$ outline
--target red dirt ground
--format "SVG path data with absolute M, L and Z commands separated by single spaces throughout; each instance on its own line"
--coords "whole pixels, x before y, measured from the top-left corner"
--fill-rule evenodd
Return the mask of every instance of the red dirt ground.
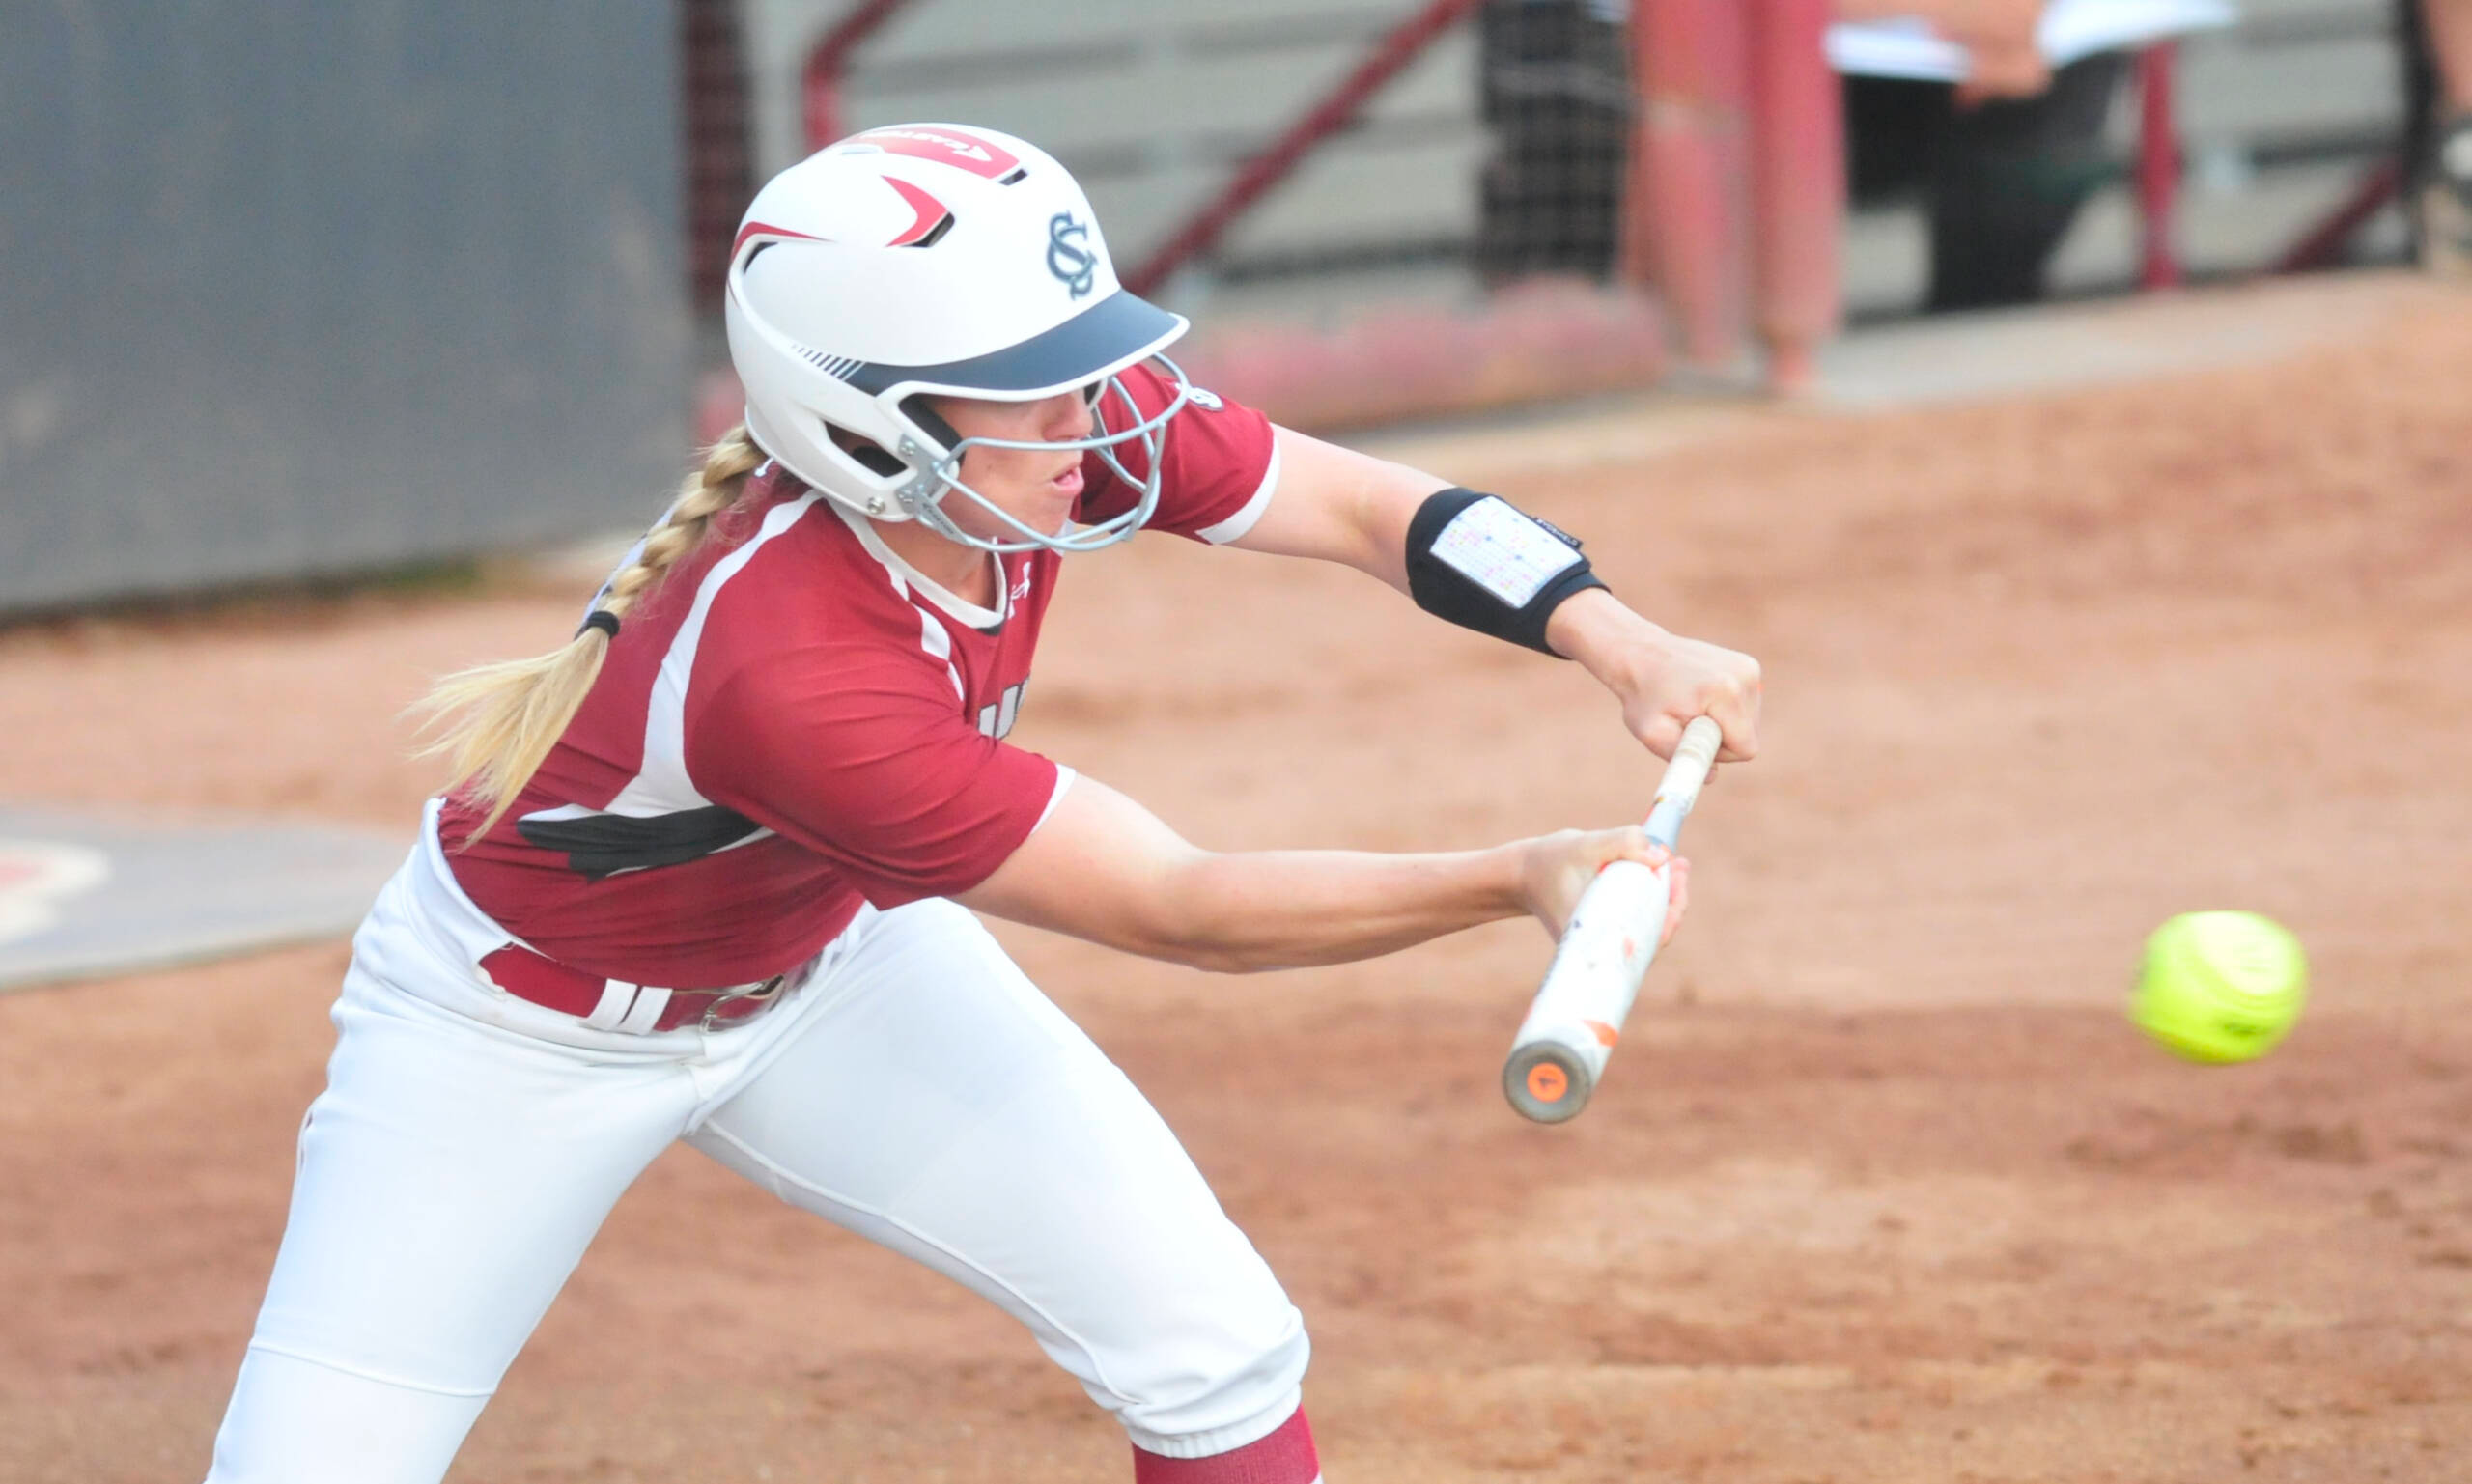
M 1488 1479 L 1815 1481 L 2437 1480 L 2472 1477 L 2472 1031 L 2462 912 L 2472 869 L 2472 298 L 2430 293 L 2395 322 L 2275 365 L 1953 410 L 1749 418 L 1644 462 L 1539 473 L 1512 492 L 1583 533 L 1619 591 L 1675 627 L 1751 649 L 1769 665 L 1768 755 L 1721 778 L 1695 824 L 1696 908 L 1587 1117 L 1558 1131 L 1521 1124 L 1493 1079 L 1548 945 L 1512 924 L 1348 969 L 1225 981 L 1010 932 L 1028 968 L 1148 1089 L 1304 1307 L 1318 1342 L 1308 1398 L 1334 1484 Z M 298 1112 L 320 1084 L 341 943 L 0 998 L 0 1478 L 38 1484 L 197 1478 L 279 1234 Z M 1652 774 L 1582 673 L 1438 627 L 1359 577 L 1157 540 L 1074 563 L 1021 738 L 1133 792 L 1205 844 L 1462 846 L 1632 813 Z M 456 1477 L 476 1481 L 1125 1478 L 1122 1439 L 994 1312 L 681 1152 L 660 1162 L 618 1212 L 474 1436 Z M 502 588 L 0 634 L 0 796 L 411 825 L 432 770 L 407 760 L 398 711 L 436 670 L 555 643 L 578 594 Z M 2147 1046 L 2118 1012 L 2142 935 L 2170 911 L 2229 904 L 2282 916 L 2315 953 L 2315 1003 L 2285 1050 L 2242 1069 L 2191 1068 Z

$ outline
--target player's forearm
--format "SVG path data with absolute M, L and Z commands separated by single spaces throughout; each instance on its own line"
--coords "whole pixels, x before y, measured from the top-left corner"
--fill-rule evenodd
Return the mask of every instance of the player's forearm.
M 1334 851 L 1277 851 L 1195 854 L 1160 883 L 1160 895 L 1141 944 L 1124 944 L 1148 956 L 1222 972 L 1245 972 L 1348 962 L 1379 956 L 1472 926 L 1526 913 L 1518 846 L 1472 852 L 1403 854 Z
M 1565 552 L 1552 530 L 1498 502 L 1409 467 L 1374 459 L 1278 429 L 1282 471 L 1277 492 L 1260 522 L 1236 544 L 1250 549 L 1344 562 L 1387 581 L 1440 617 L 1530 647 L 1540 646 L 1576 660 L 1615 696 L 1634 734 L 1660 756 L 1670 755 L 1684 724 L 1700 714 L 1716 716 L 1727 738 L 1721 761 L 1746 760 L 1756 752 L 1758 666 L 1749 657 L 1676 635 L 1638 614 L 1607 591 L 1579 555 Z M 1505 579 L 1515 578 L 1524 561 L 1530 580 L 1501 590 L 1476 579 L 1488 564 L 1443 551 L 1463 519 L 1483 527 L 1469 534 L 1478 548 L 1527 546 Z M 1430 505 L 1435 518 L 1419 524 Z
M 959 899 L 978 910 L 1140 955 L 1222 971 L 1248 971 L 1368 958 L 1474 925 L 1525 912 L 1541 886 L 1523 876 L 1533 841 L 1463 854 L 1399 854 L 1333 851 L 1215 853 L 1195 848 L 1132 798 L 1085 775 L 1076 778 L 1025 842 L 993 875 Z
M 1546 624 L 1546 642 L 1559 654 L 1578 663 L 1603 685 L 1618 693 L 1639 681 L 1638 669 L 1656 653 L 1658 641 L 1670 637 L 1669 632 L 1630 608 L 1607 589 L 1593 588 L 1575 594 L 1553 611 Z

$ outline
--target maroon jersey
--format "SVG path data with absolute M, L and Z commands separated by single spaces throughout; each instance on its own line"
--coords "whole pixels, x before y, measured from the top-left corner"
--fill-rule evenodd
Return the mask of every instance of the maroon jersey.
M 965 891 L 982 882 L 1028 836 L 1070 778 L 1069 770 L 1003 742 L 1016 717 L 1061 558 L 1044 549 L 1000 556 L 997 607 L 979 608 L 924 578 L 884 546 L 869 523 L 768 463 L 692 554 L 629 614 L 585 702 L 505 818 L 477 843 L 463 845 L 485 813 L 461 795 L 445 801 L 438 827 L 454 876 L 470 900 L 511 935 L 552 958 L 605 978 L 680 988 L 732 985 L 782 972 L 816 953 L 869 901 L 881 908 Z M 1260 413 L 1202 394 L 1166 427 L 1159 505 L 1147 526 L 1215 543 L 1243 535 L 1266 505 L 1278 477 L 1272 430 Z M 1085 459 L 1082 514 L 1092 520 L 1127 509 L 1135 495 L 1094 452 Z M 1124 376 L 1146 416 L 1171 394 L 1142 369 Z M 1116 455 L 1139 475 L 1139 448 L 1120 444 Z

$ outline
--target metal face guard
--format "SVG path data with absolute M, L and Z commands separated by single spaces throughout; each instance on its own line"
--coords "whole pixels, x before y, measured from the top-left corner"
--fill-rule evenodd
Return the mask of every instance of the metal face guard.
M 1129 538 L 1147 521 L 1158 504 L 1166 424 L 1192 401 L 1194 389 L 1184 371 L 1165 355 L 1152 356 L 1172 376 L 1176 395 L 1157 415 L 1145 418 L 1117 375 L 1107 376 L 1092 403 L 1099 430 L 1087 438 L 1051 442 L 969 436 L 943 452 L 906 436 L 897 451 L 905 462 L 925 471 L 898 491 L 905 509 L 947 539 L 977 549 L 1004 553 L 1039 548 L 1069 552 L 1096 550 Z M 1076 449 L 1096 453 L 1119 480 L 1140 491 L 1133 508 L 1108 519 L 1056 534 L 1039 532 L 1011 516 L 958 477 L 963 456 L 973 446 L 1053 453 Z M 963 531 L 941 507 L 954 490 L 970 499 L 1020 539 L 985 538 Z M 1139 439 L 1147 473 L 1138 479 L 1115 455 L 1117 446 Z M 1108 427 L 1108 406 L 1112 397 L 1130 422 L 1118 432 Z

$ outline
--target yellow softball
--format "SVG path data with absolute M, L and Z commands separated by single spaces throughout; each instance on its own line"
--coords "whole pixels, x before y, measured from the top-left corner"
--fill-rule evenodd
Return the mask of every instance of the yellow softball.
M 2179 914 L 2167 921 L 2149 937 L 2130 1014 L 2137 1024 L 2168 1049 L 2190 1060 L 2211 1063 L 2246 1061 L 2263 1054 L 2283 1040 L 2299 1014 L 2306 997 L 2307 963 L 2300 941 L 2288 930 L 2265 916 L 2246 911 L 2213 910 Z

